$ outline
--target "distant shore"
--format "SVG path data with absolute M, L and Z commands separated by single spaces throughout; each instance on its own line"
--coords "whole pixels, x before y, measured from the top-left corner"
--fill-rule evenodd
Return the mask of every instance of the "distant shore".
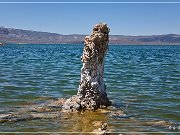
M 0 28 L 0 42 L 15 44 L 83 44 L 84 42 L 84 38 L 88 35 L 82 34 L 74 34 L 66 35 L 55 33 L 43 32 L 26 30 L 1 27 Z M 142 35 L 138 36 L 122 35 L 110 35 L 109 38 L 109 44 L 128 45 L 180 45 L 180 34 L 164 34 L 160 35 Z
M 56 43 L 58 44 L 50 43 L 5 43 L 8 45 L 68 45 L 66 46 L 71 45 L 85 45 L 82 43 L 78 43 L 80 44 L 76 43 Z M 155 43 L 149 44 L 131 44 L 133 43 L 129 44 L 117 44 L 109 43 L 109 45 L 117 45 L 128 46 L 129 45 L 136 46 L 141 45 L 139 46 L 147 45 L 152 46 L 150 45 L 157 46 L 162 46 L 175 45 L 180 46 L 180 43 L 172 44 L 173 43 L 159 44 Z M 4 46 L 3 44 L 2 46 Z

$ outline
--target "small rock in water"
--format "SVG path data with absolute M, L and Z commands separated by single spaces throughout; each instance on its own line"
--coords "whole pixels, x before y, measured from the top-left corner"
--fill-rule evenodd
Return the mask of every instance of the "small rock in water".
M 108 124 L 106 122 L 100 121 L 95 121 L 91 124 L 95 127 L 99 127 L 97 129 L 93 130 L 93 133 L 98 134 L 105 134 L 107 131 Z
M 107 109 L 113 111 L 113 110 L 117 110 L 117 108 L 111 105 L 112 106 L 108 106 Z
M 46 106 L 51 107 L 61 108 L 63 105 L 66 99 L 62 98 L 61 98 L 56 101 L 52 102 Z
M 106 114 L 110 113 L 112 111 L 110 111 L 106 109 L 98 109 L 101 113 Z
M 104 123 L 101 121 L 95 121 L 91 124 L 96 127 L 102 127 L 100 126 Z
M 173 125 L 173 123 L 165 121 L 159 120 L 161 121 L 153 121 L 147 122 L 145 123 L 149 125 L 160 126 L 169 126 Z
M 108 123 L 103 123 L 101 126 L 101 130 L 106 130 L 108 125 L 106 124 Z

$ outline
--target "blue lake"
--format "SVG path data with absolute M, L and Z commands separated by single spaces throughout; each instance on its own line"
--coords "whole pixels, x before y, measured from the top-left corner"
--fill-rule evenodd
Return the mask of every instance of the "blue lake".
M 180 112 L 180 46 L 167 46 L 158 45 L 154 46 L 136 45 L 132 46 L 128 45 L 110 45 L 109 50 L 106 56 L 105 65 L 105 78 L 104 78 L 107 88 L 107 93 L 110 100 L 112 100 L 115 105 L 125 110 L 127 114 L 134 116 L 128 119 L 108 117 L 104 116 L 108 124 L 113 128 L 115 132 L 130 132 L 134 131 L 145 132 L 154 132 L 158 131 L 167 132 L 173 131 L 167 126 L 147 125 L 146 122 L 154 120 L 170 122 L 174 123 L 176 132 L 179 128 Z M 19 108 L 24 105 L 41 103 L 46 101 L 46 100 L 64 97 L 69 97 L 76 94 L 80 78 L 80 71 L 82 64 L 80 58 L 82 54 L 83 45 L 12 45 L 14 44 L 0 47 L 0 113 L 11 109 L 12 108 Z M 79 129 L 79 127 L 83 128 L 82 125 L 77 126 L 77 122 L 81 123 L 81 119 L 74 121 L 71 119 L 42 119 L 26 121 L 4 123 L 0 123 L 0 131 L 58 131 L 62 132 L 75 131 L 83 131 L 83 129 Z

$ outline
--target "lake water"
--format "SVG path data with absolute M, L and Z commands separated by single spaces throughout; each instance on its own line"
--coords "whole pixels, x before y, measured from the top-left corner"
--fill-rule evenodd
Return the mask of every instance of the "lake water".
M 179 130 L 180 110 L 180 46 L 152 46 L 138 45 L 134 46 L 126 45 L 110 45 L 105 62 L 105 81 L 107 88 L 108 97 L 113 101 L 113 104 L 126 111 L 127 114 L 133 116 L 129 118 L 125 118 L 111 117 L 104 115 L 93 114 L 93 118 L 88 116 L 84 117 L 77 116 L 77 119 L 69 118 L 43 119 L 12 122 L 0 123 L 0 131 L 4 132 L 8 131 L 12 132 L 17 131 L 21 132 L 26 131 L 71 132 L 88 131 L 92 129 L 91 122 L 97 120 L 106 121 L 111 128 L 116 132 L 174 132 Z M 24 105 L 28 105 L 41 103 L 47 100 L 65 97 L 69 97 L 76 94 L 80 78 L 80 71 L 82 64 L 80 60 L 82 53 L 83 45 L 7 45 L 0 48 L 0 113 L 7 111 L 13 108 L 20 108 Z M 175 130 L 170 129 L 168 126 L 148 125 L 144 123 L 155 120 L 156 121 L 174 122 Z

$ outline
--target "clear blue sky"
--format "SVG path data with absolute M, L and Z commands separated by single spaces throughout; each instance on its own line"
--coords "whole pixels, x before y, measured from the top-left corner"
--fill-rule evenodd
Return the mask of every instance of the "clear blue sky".
M 99 22 L 103 22 L 107 23 L 111 30 L 111 34 L 130 35 L 145 35 L 162 34 L 166 34 L 171 33 L 180 34 L 180 4 L 145 4 L 104 4 L 11 4 L 6 4 L 0 3 L 0 26 L 3 26 L 13 28 L 17 28 L 31 30 L 44 31 L 57 33 L 64 34 L 90 34 L 93 25 Z M 22 0 L 9 0 L 10 2 L 19 1 L 24 1 Z M 133 1 L 144 1 L 142 0 L 130 0 Z M 40 2 L 48 0 L 37 0 Z M 159 0 L 159 2 L 164 1 L 168 1 L 166 0 Z M 101 1 L 108 1 L 106 0 L 98 0 Z M 36 0 L 30 0 L 33 1 L 38 1 Z M 7 0 L 3 1 L 7 2 Z M 144 0 L 145 2 L 148 0 Z M 59 1 L 55 0 L 53 1 Z M 74 1 L 70 0 L 68 1 Z M 83 1 L 79 0 L 77 1 Z M 115 0 L 113 1 L 119 1 Z M 173 1 L 179 1 L 175 0 Z

